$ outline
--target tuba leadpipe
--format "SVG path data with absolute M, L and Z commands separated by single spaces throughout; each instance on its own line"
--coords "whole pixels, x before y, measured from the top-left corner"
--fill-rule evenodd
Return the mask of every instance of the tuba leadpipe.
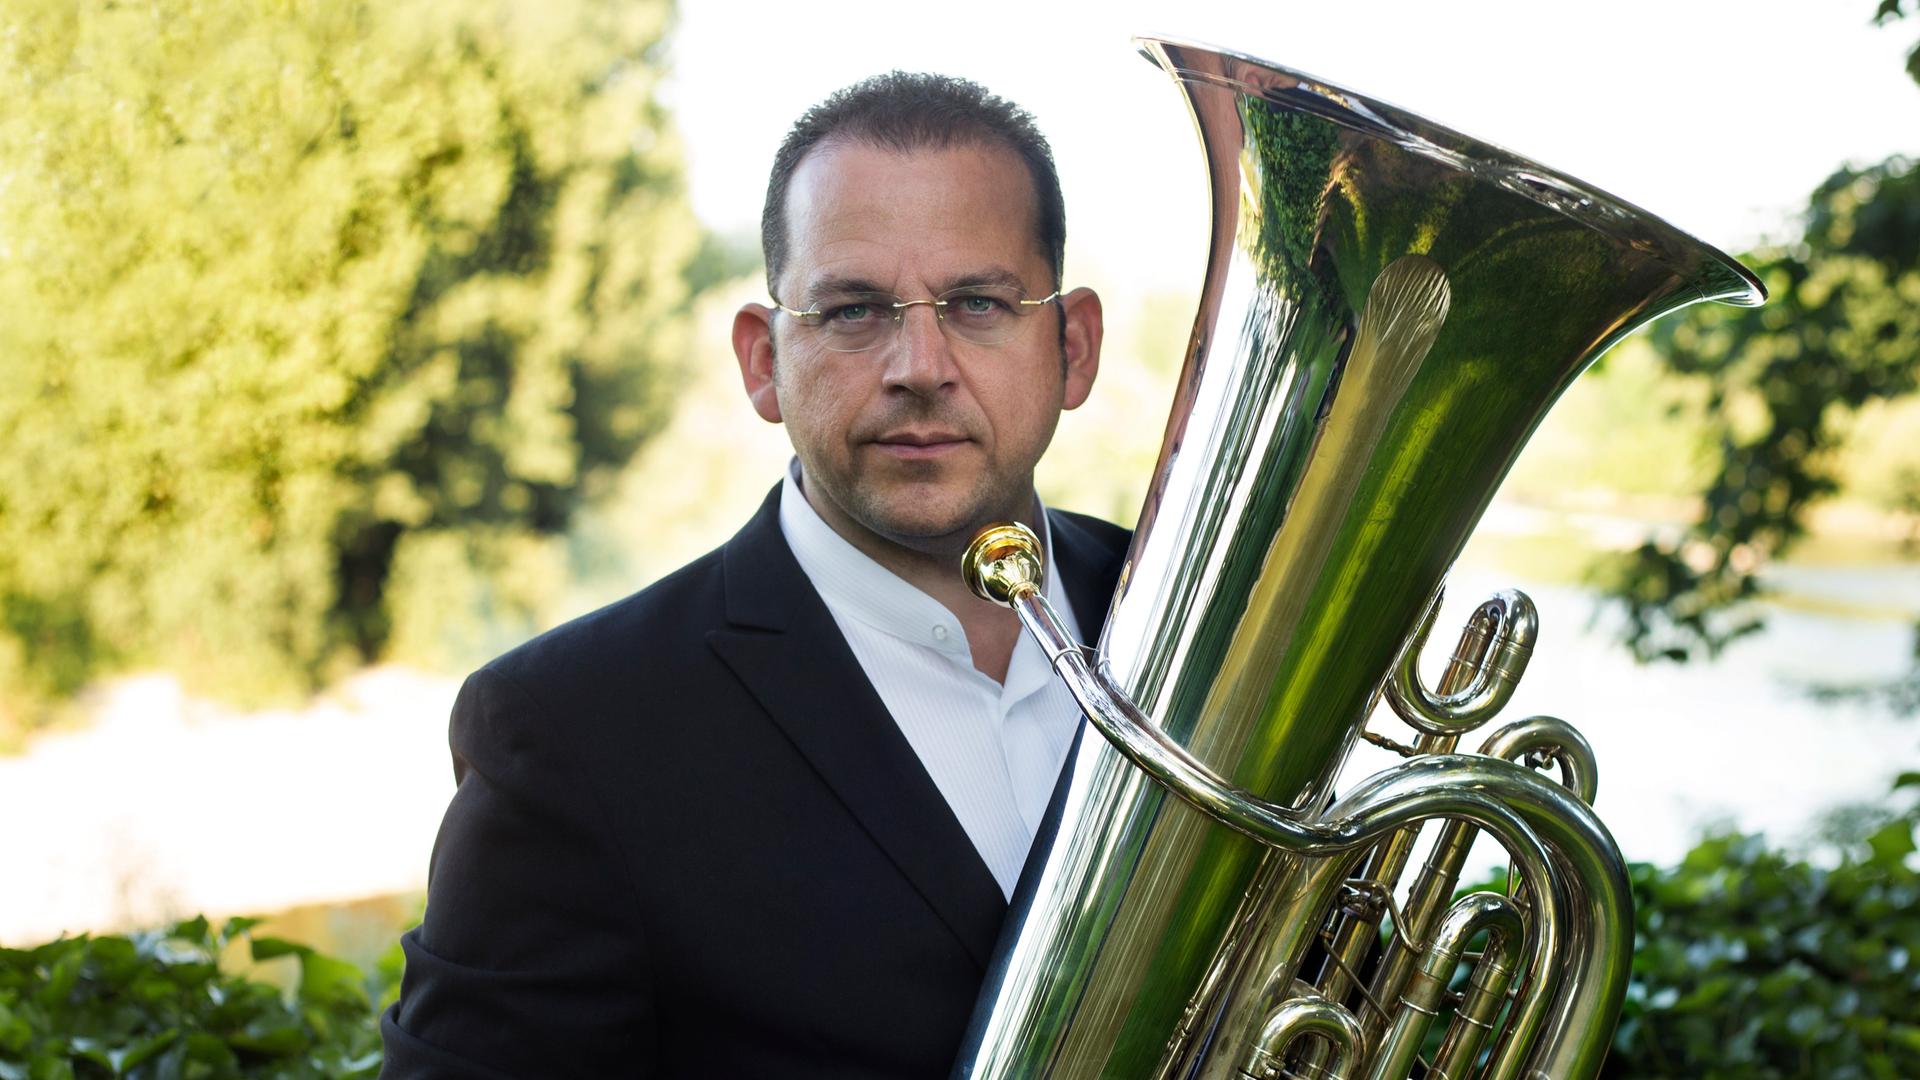
M 1404 1078 L 1450 999 L 1444 989 L 1479 933 L 1488 936 L 1427 1075 L 1583 1080 L 1598 1074 L 1626 986 L 1632 906 L 1620 852 L 1591 808 L 1592 754 L 1571 727 L 1541 717 L 1502 729 L 1474 755 L 1454 752 L 1460 738 L 1494 718 L 1521 676 L 1537 628 L 1525 597 L 1505 593 L 1476 609 L 1438 686 L 1422 686 L 1416 665 L 1444 577 L 1527 438 L 1559 395 L 1600 353 L 1649 320 L 1697 301 L 1759 304 L 1765 291 L 1737 262 L 1625 202 L 1527 160 L 1317 78 L 1241 55 L 1167 38 L 1142 44 L 1185 94 L 1203 147 L 1213 206 L 1212 245 L 1163 447 L 1098 648 L 1072 641 L 1043 599 L 1037 541 L 1011 525 L 981 535 L 962 564 L 977 593 L 1013 607 L 1102 737 L 1082 739 L 1068 762 L 1058 822 L 1018 887 L 955 1076 L 1263 1080 L 1281 1075 Z M 1334 791 L 1343 762 L 1383 696 L 1415 732 L 1403 763 Z M 1478 831 L 1506 847 L 1519 883 L 1510 895 L 1453 901 L 1462 859 Z M 1402 906 L 1398 881 L 1423 843 L 1429 852 Z M 1532 764 L 1559 764 L 1561 783 L 1532 772 Z

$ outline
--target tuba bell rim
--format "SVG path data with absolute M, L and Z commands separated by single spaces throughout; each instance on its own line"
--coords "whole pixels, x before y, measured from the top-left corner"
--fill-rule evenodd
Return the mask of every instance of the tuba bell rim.
M 1390 140 L 1406 150 L 1470 173 L 1652 255 L 1692 285 L 1698 299 L 1743 307 L 1760 307 L 1768 297 L 1767 287 L 1752 271 L 1717 247 L 1625 199 L 1499 145 L 1427 119 L 1401 107 L 1312 74 L 1199 39 L 1145 33 L 1132 39 L 1141 55 L 1179 80 L 1207 83 L 1298 108 L 1355 131 Z M 1182 65 L 1177 57 L 1187 53 L 1244 64 L 1235 74 Z

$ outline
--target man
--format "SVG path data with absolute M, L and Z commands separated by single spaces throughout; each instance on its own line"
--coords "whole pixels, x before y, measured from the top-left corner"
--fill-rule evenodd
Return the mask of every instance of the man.
M 383 1023 L 389 1076 L 942 1077 L 952 1063 L 1011 893 L 1078 725 L 1078 713 L 1012 615 L 965 593 L 957 556 L 980 526 L 1010 518 L 1045 525 L 1052 598 L 1085 638 L 1095 636 L 1124 551 L 1123 531 L 1069 514 L 1039 516 L 1031 475 L 1060 414 L 1085 400 L 1097 373 L 1102 324 L 1097 296 L 1059 287 L 1065 218 L 1049 151 L 1026 113 L 961 80 L 893 73 L 842 91 L 800 119 L 776 159 L 763 222 L 771 305 L 749 304 L 735 316 L 732 339 L 752 408 L 788 429 L 797 461 L 751 522 L 725 546 L 632 597 L 553 631 L 498 659 L 468 679 L 455 706 L 451 733 L 458 787 L 436 844 L 425 923 L 406 937 L 407 979 Z

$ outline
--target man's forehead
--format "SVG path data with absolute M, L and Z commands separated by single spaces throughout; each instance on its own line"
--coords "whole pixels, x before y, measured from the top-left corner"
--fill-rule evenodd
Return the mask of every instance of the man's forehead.
M 787 193 L 786 224 L 793 257 L 788 268 L 816 278 L 825 263 L 860 261 L 859 255 L 880 255 L 897 246 L 930 257 L 946 250 L 972 262 L 991 253 L 997 266 L 1044 257 L 1037 230 L 1038 208 L 1031 177 L 1021 156 L 1005 146 L 977 141 L 901 149 L 839 139 L 816 148 L 797 166 Z M 989 265 L 972 268 L 987 273 Z
M 902 149 L 844 138 L 826 141 L 808 153 L 795 170 L 787 192 L 787 211 L 790 216 L 809 212 L 828 199 L 852 197 L 852 201 L 881 200 L 894 192 L 873 188 L 873 181 L 886 180 L 896 184 L 941 179 L 952 183 L 938 189 L 940 194 L 1002 198 L 1017 193 L 1032 204 L 1032 183 L 1025 164 L 1018 154 L 1002 144 L 972 140 Z M 922 193 L 933 193 L 934 188 L 921 183 Z

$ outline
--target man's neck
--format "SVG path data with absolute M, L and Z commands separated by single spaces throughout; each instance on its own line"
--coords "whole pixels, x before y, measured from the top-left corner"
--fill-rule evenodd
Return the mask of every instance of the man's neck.
M 943 605 L 959 621 L 966 636 L 975 669 L 1003 683 L 1022 629 L 1017 616 L 1009 609 L 978 598 L 967 587 L 960 571 L 959 554 L 932 554 L 889 541 L 844 519 L 833 507 L 823 508 L 814 494 L 807 490 L 803 475 L 800 489 L 814 511 L 834 532 L 886 570 Z M 1036 497 L 1032 514 L 1040 513 Z
M 960 623 L 966 637 L 974 667 L 998 682 L 1004 682 L 1022 628 L 1016 615 L 1009 609 L 978 598 L 967 587 L 961 575 L 958 558 L 939 558 L 896 548 L 894 560 L 875 556 L 875 561 L 947 608 Z

